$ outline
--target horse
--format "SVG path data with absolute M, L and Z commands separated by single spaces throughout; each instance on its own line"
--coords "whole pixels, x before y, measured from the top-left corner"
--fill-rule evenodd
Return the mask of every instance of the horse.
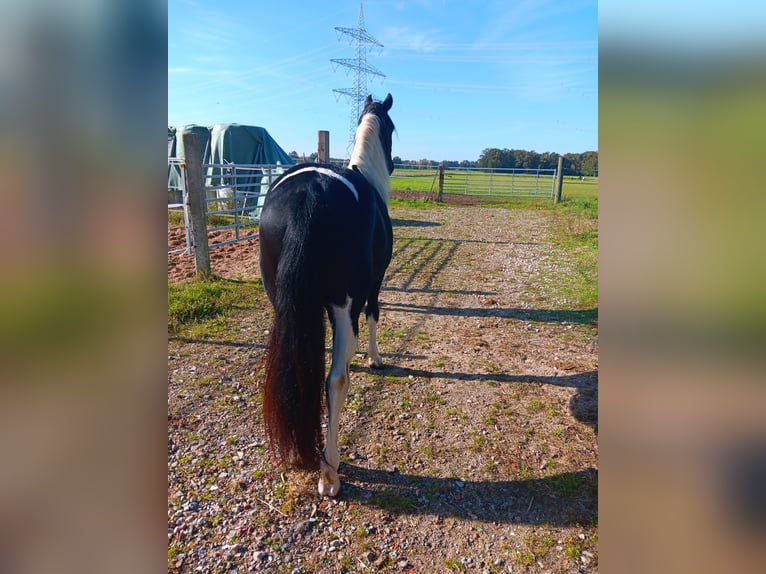
M 275 312 L 269 336 L 263 392 L 263 422 L 270 450 L 277 458 L 300 470 L 319 471 L 319 495 L 334 497 L 340 490 L 338 438 L 340 413 L 347 396 L 350 381 L 349 366 L 358 346 L 359 318 L 364 305 L 368 331 L 367 359 L 370 369 L 384 366 L 375 338 L 379 316 L 379 292 L 392 255 L 393 234 L 388 208 L 390 189 L 392 135 L 395 127 L 388 114 L 393 101 L 390 93 L 381 103 L 368 96 L 357 126 L 352 154 L 346 169 L 327 164 L 299 164 L 286 171 L 271 185 L 264 202 L 259 225 L 260 269 L 265 290 Z M 325 311 L 332 325 L 332 357 L 330 371 L 325 381 Z M 322 451 L 322 388 L 324 382 L 328 415 L 327 438 Z

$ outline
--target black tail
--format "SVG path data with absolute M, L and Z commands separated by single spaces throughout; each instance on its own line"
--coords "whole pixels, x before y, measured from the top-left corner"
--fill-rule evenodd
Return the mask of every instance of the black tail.
M 263 408 L 266 434 L 272 451 L 297 468 L 308 470 L 318 470 L 322 446 L 321 415 L 325 368 L 325 333 L 324 310 L 317 284 L 317 263 L 308 251 L 311 243 L 308 225 L 289 225 L 282 240 L 281 255 L 277 268 L 273 303 L 275 311 L 268 349 Z

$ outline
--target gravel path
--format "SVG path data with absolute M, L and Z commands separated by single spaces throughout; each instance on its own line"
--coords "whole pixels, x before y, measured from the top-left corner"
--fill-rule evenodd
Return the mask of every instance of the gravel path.
M 190 332 L 170 337 L 168 364 L 168 569 L 174 572 L 597 572 L 597 400 L 598 366 L 597 328 L 590 313 L 569 309 L 551 278 L 568 274 L 567 263 L 549 236 L 549 212 L 476 207 L 442 207 L 428 210 L 392 209 L 395 238 L 394 255 L 381 296 L 380 348 L 387 365 L 382 371 L 369 372 L 360 353 L 352 364 L 352 386 L 341 423 L 341 493 L 336 500 L 321 499 L 316 492 L 316 476 L 275 467 L 263 443 L 259 384 L 271 311 L 264 294 L 254 308 L 229 316 L 220 336 L 200 340 Z M 257 278 L 257 238 L 234 246 L 213 265 L 217 276 Z

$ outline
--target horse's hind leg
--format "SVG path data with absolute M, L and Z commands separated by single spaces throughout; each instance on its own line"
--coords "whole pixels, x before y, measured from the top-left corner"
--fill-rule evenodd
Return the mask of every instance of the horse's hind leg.
M 338 446 L 339 420 L 341 411 L 346 399 L 350 382 L 349 371 L 349 366 L 357 347 L 357 334 L 352 321 L 351 298 L 347 298 L 346 303 L 342 308 L 331 304 L 329 309 L 332 316 L 333 332 L 333 346 L 332 365 L 326 384 L 328 411 L 328 427 L 323 458 L 320 463 L 320 477 L 318 487 L 319 493 L 324 496 L 335 496 L 340 488 L 340 480 L 338 474 L 340 458 Z
M 368 331 L 368 364 L 370 368 L 383 368 L 383 361 L 377 345 L 377 325 L 379 318 L 379 308 L 378 297 L 382 282 L 382 279 L 376 282 L 370 292 L 365 312 Z

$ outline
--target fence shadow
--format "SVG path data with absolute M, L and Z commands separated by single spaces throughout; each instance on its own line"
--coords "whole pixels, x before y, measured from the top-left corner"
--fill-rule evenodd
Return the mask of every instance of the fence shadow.
M 391 222 L 394 227 L 437 227 L 442 225 L 441 223 L 423 220 L 403 219 L 392 218 Z
M 491 307 L 481 307 L 477 308 L 465 307 L 439 307 L 431 305 L 420 305 L 408 303 L 384 303 L 381 308 L 388 310 L 419 314 L 475 317 L 504 318 L 535 322 L 554 322 L 588 324 L 595 324 L 598 319 L 598 308 L 580 310 L 562 309 L 497 308 Z M 492 295 L 492 293 L 476 292 L 467 292 L 467 294 Z M 446 293 L 454 293 L 447 289 Z M 410 289 L 404 289 L 401 291 L 410 291 Z M 454 292 L 458 294 L 464 294 L 461 292 Z M 398 289 L 388 288 L 393 291 Z
M 517 524 L 543 524 L 555 526 L 596 523 L 598 514 L 597 505 L 597 469 L 591 468 L 534 479 L 502 481 L 481 481 L 402 474 L 397 471 L 378 470 L 342 463 L 339 469 L 343 486 L 339 498 L 375 507 L 397 515 L 432 515 L 443 518 L 449 517 L 474 520 L 490 523 Z
M 575 419 L 598 431 L 598 371 L 594 370 L 568 375 L 545 376 L 522 374 L 447 372 L 396 366 L 386 362 L 383 368 L 378 373 L 382 375 L 398 378 L 419 377 L 427 380 L 434 378 L 456 381 L 491 382 L 495 384 L 516 383 L 544 384 L 562 387 L 572 388 L 577 391 L 570 400 L 569 408 L 572 415 Z M 352 364 L 351 370 L 357 372 L 363 372 L 368 369 Z M 383 353 L 384 357 L 400 357 L 398 353 L 389 354 Z

